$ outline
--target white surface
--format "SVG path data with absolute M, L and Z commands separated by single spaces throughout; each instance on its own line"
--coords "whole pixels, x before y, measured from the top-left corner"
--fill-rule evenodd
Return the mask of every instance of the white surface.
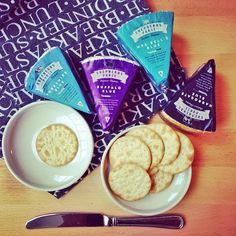
M 118 197 L 114 194 L 112 192 L 109 187 L 108 181 L 109 167 L 108 153 L 109 149 L 114 141 L 118 138 L 123 135 L 130 130 L 138 127 L 132 127 L 119 134 L 114 138 L 111 141 L 108 145 L 103 155 L 101 165 L 101 176 L 102 182 L 106 192 L 113 202 L 121 208 L 126 211 L 133 214 L 144 215 L 153 215 L 163 213 L 169 210 L 178 204 L 182 199 L 186 193 L 189 187 L 191 181 L 192 171 L 191 166 L 183 172 L 176 175 L 175 176 L 170 186 L 166 189 L 161 192 L 157 193 L 150 193 L 142 199 L 135 201 L 131 202 L 123 200 Z
M 69 186 L 78 180 L 86 171 L 92 159 L 94 145 L 92 135 L 89 127 L 83 117 L 75 110 L 59 103 L 48 101 L 42 101 L 33 103 L 22 108 L 16 113 L 14 115 L 8 123 L 3 135 L 3 154 L 8 168 L 13 175 L 22 183 L 27 186 L 38 190 L 49 191 L 55 191 Z M 63 124 L 72 129 L 78 138 L 79 148 L 75 158 L 71 162 L 64 166 L 58 167 L 49 166 L 40 159 L 37 153 L 35 145 L 36 138 L 39 132 L 50 124 Z

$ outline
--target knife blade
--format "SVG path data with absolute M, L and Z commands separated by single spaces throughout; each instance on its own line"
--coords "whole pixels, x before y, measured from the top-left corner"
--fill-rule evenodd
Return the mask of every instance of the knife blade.
M 63 213 L 50 213 L 37 216 L 33 218 L 26 222 L 26 228 L 29 229 L 52 228 L 63 227 L 101 227 L 106 226 L 104 227 L 115 226 L 124 226 L 147 227 L 154 227 L 174 229 L 179 229 L 183 228 L 185 223 L 183 217 L 179 215 L 174 214 L 170 214 L 150 216 L 121 217 L 110 216 L 98 213 L 86 213 L 68 212 Z

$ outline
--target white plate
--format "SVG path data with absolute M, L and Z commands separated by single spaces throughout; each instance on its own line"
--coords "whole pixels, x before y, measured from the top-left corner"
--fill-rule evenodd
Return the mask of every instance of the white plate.
M 114 194 L 112 192 L 109 187 L 108 180 L 109 169 L 110 169 L 108 158 L 108 153 L 111 146 L 116 139 L 123 135 L 130 130 L 138 128 L 140 126 L 136 126 L 126 130 L 119 134 L 114 138 L 111 141 L 108 145 L 103 155 L 101 165 L 101 174 L 102 182 L 106 192 L 113 202 L 118 206 L 124 210 L 130 213 L 140 215 L 154 215 L 163 213 L 169 210 L 178 204 L 182 199 L 186 193 L 189 187 L 191 180 L 192 171 L 191 167 L 179 174 L 175 175 L 170 186 L 166 189 L 161 192 L 157 193 L 150 193 L 142 199 L 132 202 L 123 200 L 118 197 Z
M 3 136 L 3 154 L 8 168 L 15 178 L 25 185 L 38 190 L 49 191 L 53 191 L 65 188 L 77 181 L 86 171 L 92 159 L 94 145 L 92 135 L 89 126 L 81 115 L 73 109 L 59 103 L 48 101 L 42 101 L 33 103 L 22 108 L 11 118 L 6 127 Z M 79 149 L 74 159 L 65 166 L 57 167 L 50 166 L 43 162 L 38 156 L 35 145 L 35 141 L 38 133 L 45 127 L 52 124 L 63 124 L 72 129 L 78 138 L 79 144 Z

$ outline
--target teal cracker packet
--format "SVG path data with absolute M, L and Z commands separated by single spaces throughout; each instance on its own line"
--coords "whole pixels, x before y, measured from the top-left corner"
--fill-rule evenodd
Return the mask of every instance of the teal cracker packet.
M 89 106 L 85 96 L 72 71 L 72 70 L 60 48 L 54 47 L 44 53 L 39 59 L 31 68 L 26 78 L 25 83 L 25 88 L 30 92 L 41 97 L 51 100 L 59 102 L 72 107 L 83 112 L 88 113 L 93 113 Z
M 156 88 L 160 91 L 165 91 L 168 86 L 168 79 L 170 63 L 171 48 L 173 28 L 174 12 L 154 12 L 137 17 L 130 21 L 124 24 L 118 29 L 117 34 L 118 39 L 120 43 L 123 47 L 135 60 L 139 62 L 144 69 L 148 76 L 151 80 Z

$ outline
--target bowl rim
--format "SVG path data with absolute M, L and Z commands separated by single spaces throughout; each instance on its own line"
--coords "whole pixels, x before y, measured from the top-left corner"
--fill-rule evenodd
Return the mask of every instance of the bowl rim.
M 104 172 L 105 172 L 104 168 L 107 157 L 109 150 L 112 145 L 118 138 L 122 136 L 129 131 L 140 127 L 145 127 L 148 125 L 136 125 L 138 126 L 131 127 L 126 129 L 122 131 L 113 138 L 111 140 L 108 144 L 102 156 L 101 166 L 100 171 L 101 181 L 104 189 L 107 194 L 113 203 L 120 208 L 125 211 L 136 215 L 149 216 L 160 214 L 161 214 L 168 211 L 174 207 L 183 199 L 187 192 L 189 188 L 191 182 L 192 176 L 192 168 L 191 166 L 184 171 L 182 173 L 186 172 L 188 176 L 184 189 L 182 191 L 181 195 L 178 200 L 174 202 L 164 209 L 159 211 L 153 211 L 147 212 L 136 210 L 131 209 L 123 205 L 117 200 L 118 196 L 116 198 L 116 195 L 112 193 L 107 184 L 106 178 Z
M 91 162 L 93 156 L 94 146 L 94 141 L 92 133 L 90 128 L 87 122 L 82 115 L 78 112 L 78 116 L 82 119 L 84 123 L 90 131 L 89 134 L 89 138 L 93 148 L 91 148 L 90 153 L 88 153 L 89 158 L 87 162 L 89 164 L 84 166 L 84 167 L 81 171 L 82 175 L 76 176 L 69 182 L 63 185 L 61 185 L 57 187 L 38 187 L 33 184 L 31 184 L 24 180 L 17 174 L 16 174 L 14 170 L 11 166 L 8 159 L 10 158 L 6 156 L 7 151 L 4 149 L 6 149 L 7 135 L 9 131 L 14 123 L 19 117 L 24 112 L 32 107 L 42 104 L 53 104 L 61 106 L 71 110 L 76 111 L 76 110 L 71 107 L 68 106 L 57 102 L 46 100 L 42 100 L 44 101 L 39 101 L 33 102 L 22 107 L 17 111 L 13 115 L 7 123 L 3 133 L 2 144 L 2 148 L 3 158 L 8 169 L 13 176 L 22 184 L 32 189 L 42 191 L 49 191 L 47 192 L 61 190 L 71 186 L 72 185 L 81 178 L 88 168 L 88 167 Z

